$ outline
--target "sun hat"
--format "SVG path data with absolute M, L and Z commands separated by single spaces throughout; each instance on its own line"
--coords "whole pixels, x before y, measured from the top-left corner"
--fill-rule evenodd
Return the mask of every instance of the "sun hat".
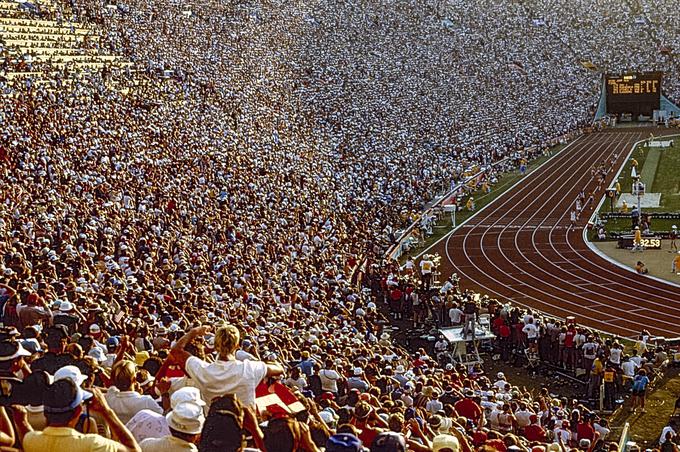
M 11 341 L 2 341 L 0 344 L 0 362 L 10 361 L 23 356 L 31 356 L 31 353 L 23 347 L 20 343 Z
M 201 432 L 205 418 L 203 414 L 203 407 L 195 402 L 181 402 L 171 411 L 165 416 L 170 429 L 183 433 L 192 435 L 201 433 Z
M 100 348 L 98 347 L 94 347 L 88 352 L 88 356 L 93 357 L 97 362 L 102 363 L 106 361 L 107 359 L 105 352 Z
M 54 375 L 54 381 L 58 381 L 60 380 L 67 379 L 73 382 L 79 387 L 87 380 L 87 376 L 83 375 L 78 367 L 71 365 L 67 365 L 57 370 Z
M 354 416 L 358 419 L 363 419 L 368 418 L 372 411 L 372 408 L 367 402 L 363 401 L 359 401 L 361 402 L 357 403 L 354 409 Z
M 175 407 L 179 404 L 183 402 L 192 402 L 197 404 L 201 406 L 205 406 L 206 402 L 202 400 L 200 390 L 195 387 L 188 386 L 180 388 L 171 395 L 170 399 L 171 409 Z
M 447 434 L 439 434 L 433 438 L 432 443 L 432 448 L 433 452 L 437 452 L 443 449 L 449 449 L 453 452 L 458 452 L 460 447 L 459 442 L 457 438 L 451 435 Z
M 59 414 L 66 413 L 73 410 L 77 407 L 84 401 L 90 399 L 93 395 L 91 392 L 85 391 L 78 386 L 70 379 L 63 379 L 54 382 L 46 388 L 43 401 L 44 409 L 45 413 Z
M 62 312 L 68 312 L 73 310 L 74 309 L 74 305 L 69 301 L 62 301 L 59 307 L 59 311 Z
M 171 435 L 167 421 L 163 415 L 147 409 L 145 409 L 138 412 L 127 422 L 126 426 L 138 442 L 140 442 L 148 438 L 160 438 Z

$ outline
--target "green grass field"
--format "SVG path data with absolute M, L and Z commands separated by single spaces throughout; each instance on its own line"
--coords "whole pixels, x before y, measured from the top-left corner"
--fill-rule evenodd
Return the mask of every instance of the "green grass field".
M 672 148 L 667 148 L 662 151 L 660 160 L 654 180 L 653 187 L 654 191 L 663 193 L 661 199 L 662 210 L 667 211 L 680 211 L 680 146 L 676 146 Z
M 643 213 L 680 212 L 680 145 L 672 148 L 656 149 L 649 149 L 639 144 L 631 155 L 631 159 L 626 162 L 619 178 L 622 192 L 630 192 L 632 186 L 631 169 L 631 162 L 633 157 L 638 163 L 638 174 L 647 180 L 648 192 L 656 192 L 661 193 L 660 208 L 642 208 Z M 630 220 L 612 218 L 607 221 L 606 227 L 607 231 L 616 232 L 630 230 Z M 656 231 L 669 231 L 673 224 L 679 224 L 678 220 L 652 219 L 652 229 Z M 598 213 L 609 213 L 611 208 L 607 199 Z M 658 162 L 652 160 L 646 168 L 648 157 L 654 160 L 658 158 Z M 589 233 L 591 240 L 595 234 Z M 650 174 L 655 167 L 655 174 Z M 615 212 L 620 210 L 614 207 Z

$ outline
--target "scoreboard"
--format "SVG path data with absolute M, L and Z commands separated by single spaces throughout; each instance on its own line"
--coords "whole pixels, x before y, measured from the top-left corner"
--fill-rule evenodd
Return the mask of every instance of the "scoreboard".
M 647 72 L 645 73 L 634 73 L 618 75 L 607 75 L 605 79 L 606 83 L 607 105 L 607 113 L 617 114 L 626 113 L 631 113 L 635 119 L 640 115 L 652 116 L 654 110 L 660 109 L 662 72 Z

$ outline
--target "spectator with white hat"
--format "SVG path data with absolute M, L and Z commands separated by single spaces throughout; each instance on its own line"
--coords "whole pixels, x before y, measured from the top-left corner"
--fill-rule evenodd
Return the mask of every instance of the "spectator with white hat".
M 177 404 L 166 416 L 166 418 L 171 435 L 158 438 L 148 438 L 139 443 L 143 452 L 167 452 L 198 451 L 196 444 L 198 443 L 205 419 L 202 406 L 192 401 L 184 401 Z

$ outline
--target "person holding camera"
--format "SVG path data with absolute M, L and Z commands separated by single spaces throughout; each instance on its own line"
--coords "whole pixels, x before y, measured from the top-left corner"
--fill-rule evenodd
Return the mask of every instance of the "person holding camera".
M 24 452 L 53 452 L 67 450 L 71 452 L 142 452 L 133 436 L 110 407 L 100 391 L 94 387 L 92 392 L 84 391 L 68 378 L 53 382 L 47 389 L 44 398 L 44 408 L 47 426 L 43 431 L 34 431 L 29 423 L 26 408 L 20 405 L 12 405 L 17 433 L 23 445 Z M 81 434 L 74 428 L 84 410 L 98 414 L 104 419 L 112 434 L 118 441 L 106 438 L 98 434 Z
M 240 343 L 240 332 L 234 325 L 225 325 L 216 329 L 214 342 L 217 358 L 216 362 L 209 363 L 189 353 L 185 348 L 195 339 L 206 334 L 209 330 L 208 326 L 195 327 L 177 341 L 171 351 L 171 356 L 174 361 L 179 364 L 200 390 L 205 402 L 209 405 L 213 399 L 226 394 L 235 394 L 246 407 L 255 407 L 255 388 L 266 377 L 276 377 L 283 373 L 282 365 L 248 360 L 240 361 L 235 358 L 235 353 Z

